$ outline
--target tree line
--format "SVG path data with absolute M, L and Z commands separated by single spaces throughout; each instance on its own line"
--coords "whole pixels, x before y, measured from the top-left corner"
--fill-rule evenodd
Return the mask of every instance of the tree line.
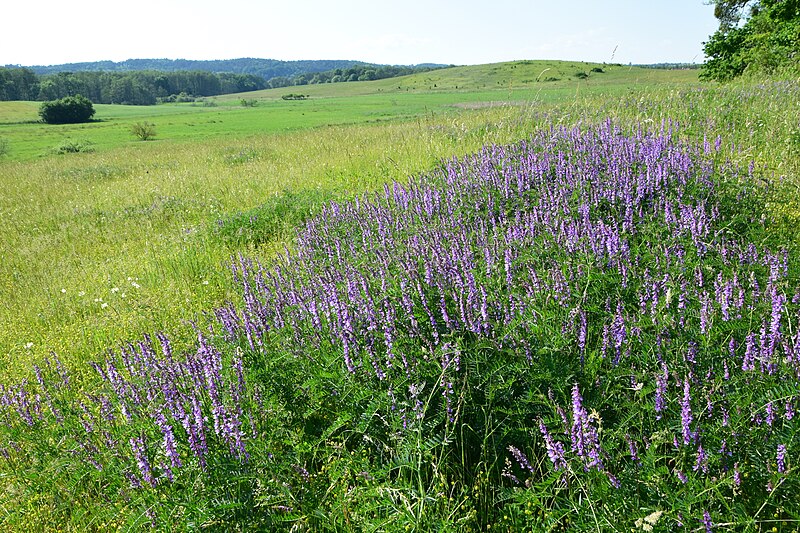
M 31 100 L 48 101 L 81 94 L 96 103 L 116 104 L 153 105 L 160 99 L 182 93 L 198 96 L 213 96 L 221 94 L 258 90 L 268 87 L 263 79 L 253 75 L 239 74 L 218 74 L 197 71 L 171 72 L 142 71 L 121 73 L 115 72 L 65 72 L 41 76 L 26 68 L 0 68 L 0 100 Z
M 290 77 L 280 76 L 267 80 L 253 74 L 215 73 L 203 71 L 135 71 L 119 72 L 97 71 L 61 72 L 39 76 L 32 69 L 20 67 L 0 67 L 0 100 L 28 100 L 49 101 L 80 94 L 95 103 L 112 104 L 152 105 L 162 101 L 175 101 L 175 95 L 201 97 L 310 84 L 374 80 L 427 71 L 437 67 L 427 66 L 406 67 L 402 66 L 355 65 L 349 68 L 337 68 L 329 71 L 314 73 L 302 73 Z

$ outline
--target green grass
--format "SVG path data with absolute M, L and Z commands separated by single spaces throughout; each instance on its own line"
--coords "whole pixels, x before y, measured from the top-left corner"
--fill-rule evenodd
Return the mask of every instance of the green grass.
M 53 349 L 73 370 L 146 332 L 168 331 L 177 347 L 190 347 L 197 337 L 186 321 L 204 321 L 203 313 L 238 295 L 227 266 L 237 252 L 268 259 L 292 244 L 293 227 L 319 211 L 327 199 L 348 198 L 435 168 L 441 160 L 472 153 L 484 145 L 510 143 L 551 127 L 596 124 L 611 118 L 619 124 L 669 128 L 669 121 L 680 123 L 679 135 L 696 144 L 721 138 L 724 156 L 743 169 L 753 160 L 759 176 L 783 176 L 787 192 L 800 183 L 800 112 L 795 81 L 743 82 L 727 86 L 697 83 L 695 71 L 660 71 L 605 65 L 545 62 L 515 63 L 453 68 L 399 79 L 288 88 L 216 98 L 216 107 L 182 104 L 149 107 L 97 106 L 97 121 L 86 125 L 52 126 L 34 123 L 38 103 L 0 103 L 0 137 L 8 141 L 9 154 L 0 157 L 0 360 L 3 379 L 30 377 L 30 364 L 41 360 Z M 44 488 L 37 498 L 10 482 L 16 491 L 3 508 L 8 526 L 19 530 L 29 517 L 46 522 L 48 511 L 65 507 Z M 798 222 L 797 194 L 771 197 L 770 211 L 785 217 L 788 226 Z M 88 502 L 80 509 L 97 524 L 113 521 L 114 505 Z M 129 125 L 144 120 L 156 124 L 156 141 L 134 141 Z M 51 151 L 66 140 L 88 141 L 93 152 L 56 155 Z M 330 460 L 332 470 L 346 451 L 325 449 L 319 461 Z M 353 472 L 338 472 L 335 490 L 346 490 Z M 307 101 L 284 101 L 279 98 L 290 91 L 312 95 Z M 245 96 L 259 99 L 257 107 L 241 107 L 237 101 Z M 282 434 L 288 449 L 296 435 Z M 362 458 L 342 462 L 356 469 Z M 588 72 L 588 79 L 575 80 L 575 72 Z M 43 527 L 55 529 L 58 518 Z M 299 416 L 276 411 L 275 416 Z M 591 73 L 595 65 L 605 73 Z
M 96 105 L 95 121 L 89 124 L 53 126 L 37 123 L 38 102 L 0 102 L 0 136 L 9 140 L 7 160 L 23 160 L 44 157 L 66 141 L 89 142 L 93 150 L 104 151 L 137 142 L 129 130 L 134 122 L 145 120 L 156 125 L 156 142 L 171 143 L 291 131 L 321 126 L 407 119 L 429 113 L 456 113 L 459 108 L 496 104 L 522 105 L 559 102 L 589 94 L 621 94 L 628 90 L 696 82 L 696 71 L 669 71 L 594 64 L 536 61 L 444 69 L 427 73 L 375 81 L 300 86 L 208 98 L 202 103 L 141 106 Z M 283 101 L 281 96 L 290 92 L 301 92 L 312 97 L 303 101 Z M 241 98 L 254 99 L 259 103 L 256 107 L 241 107 Z M 574 72 L 589 72 L 587 79 L 574 78 Z M 558 77 L 558 81 L 543 82 L 547 76 Z M 603 73 L 590 72 L 592 68 L 603 68 Z

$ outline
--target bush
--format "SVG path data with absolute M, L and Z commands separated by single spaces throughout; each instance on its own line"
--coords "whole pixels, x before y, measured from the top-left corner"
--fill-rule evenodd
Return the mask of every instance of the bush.
M 8 154 L 9 152 L 9 144 L 7 139 L 2 137 L 0 137 L 0 157 L 2 157 Z
M 43 122 L 50 124 L 66 124 L 87 122 L 94 116 L 95 112 L 92 102 L 86 98 L 80 95 L 73 95 L 58 100 L 43 102 L 40 108 L 39 114 Z
M 244 107 L 255 107 L 257 104 L 257 100 L 255 99 L 241 99 L 241 105 Z
M 140 122 L 134 123 L 131 127 L 131 133 L 141 141 L 146 141 L 154 138 L 156 134 L 155 124 L 151 123 L 144 121 L 146 122 Z
M 91 141 L 85 140 L 77 140 L 65 139 L 62 143 L 53 149 L 53 152 L 57 154 L 82 153 L 89 153 L 94 151 Z
M 290 93 L 288 94 L 282 95 L 282 99 L 285 100 L 304 100 L 306 99 L 311 95 L 307 95 Z

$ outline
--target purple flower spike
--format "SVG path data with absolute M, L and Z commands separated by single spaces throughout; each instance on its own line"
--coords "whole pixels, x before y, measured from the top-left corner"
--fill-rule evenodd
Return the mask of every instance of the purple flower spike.
M 683 444 L 689 444 L 693 437 L 691 430 L 691 425 L 693 421 L 691 406 L 690 385 L 689 381 L 685 378 L 683 386 L 683 398 L 681 402 L 681 418 L 682 426 Z
M 154 488 L 157 484 L 157 482 L 153 475 L 149 460 L 148 459 L 144 439 L 141 435 L 140 437 L 135 437 L 130 439 L 130 444 L 136 461 L 143 479 Z
M 779 444 L 777 447 L 776 461 L 777 463 L 777 471 L 782 474 L 786 472 L 786 459 L 787 449 L 784 444 Z
M 545 443 L 548 456 L 553 464 L 555 470 L 565 470 L 567 466 L 565 458 L 565 452 L 563 444 L 553 439 L 544 423 L 540 420 L 539 425 L 540 431 L 545 439 Z

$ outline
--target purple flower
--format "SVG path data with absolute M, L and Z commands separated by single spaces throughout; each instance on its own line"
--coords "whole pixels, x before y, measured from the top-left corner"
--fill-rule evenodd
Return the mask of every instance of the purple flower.
M 707 455 L 701 444 L 699 445 L 697 451 L 695 464 L 693 468 L 694 472 L 701 471 L 704 473 L 708 473 L 708 460 Z
M 532 473 L 534 472 L 534 470 L 524 453 L 516 447 L 509 445 L 508 449 L 512 454 L 520 467 Z
M 683 444 L 689 444 L 693 437 L 691 429 L 691 425 L 693 421 L 691 406 L 690 385 L 688 379 L 684 379 L 683 390 L 683 398 L 681 402 L 681 418 L 682 426 Z
M 713 526 L 709 512 L 706 509 L 703 514 L 703 522 L 705 529 L 706 533 L 712 533 L 712 526 Z
M 603 465 L 601 457 L 601 449 L 597 430 L 592 421 L 588 413 L 582 404 L 582 398 L 577 384 L 574 384 L 572 392 L 572 424 L 571 431 L 572 449 L 577 455 L 583 459 L 585 470 L 594 467 L 598 469 L 602 469 Z
M 665 396 L 669 375 L 666 364 L 662 363 L 663 373 L 657 376 L 656 381 L 655 404 L 654 408 L 656 413 L 656 420 L 660 420 L 662 416 L 661 414 L 664 410 L 666 406 Z
M 777 463 L 777 471 L 780 473 L 786 473 L 786 459 L 787 449 L 784 444 L 779 444 L 777 447 L 776 461 Z
M 130 444 L 136 461 L 143 479 L 149 484 L 154 487 L 158 484 L 153 474 L 147 455 L 146 445 L 142 436 L 130 438 Z
M 565 470 L 567 466 L 565 458 L 565 451 L 562 443 L 553 439 L 544 423 L 540 419 L 539 424 L 539 428 L 545 440 L 546 449 L 548 456 L 553 464 L 555 470 Z

